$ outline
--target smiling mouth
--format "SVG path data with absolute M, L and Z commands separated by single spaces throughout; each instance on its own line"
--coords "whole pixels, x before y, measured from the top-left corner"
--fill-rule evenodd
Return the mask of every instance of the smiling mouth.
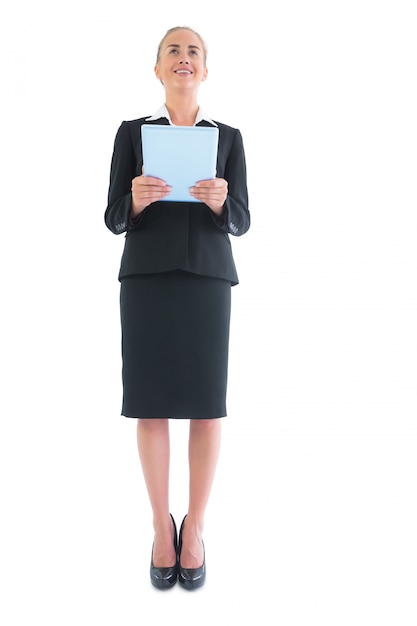
M 175 73 L 182 75 L 191 75 L 192 73 L 191 71 L 187 70 L 176 70 Z

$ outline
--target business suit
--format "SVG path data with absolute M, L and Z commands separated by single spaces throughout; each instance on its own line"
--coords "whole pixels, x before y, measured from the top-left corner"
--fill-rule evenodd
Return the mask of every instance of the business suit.
M 122 123 L 116 135 L 111 166 L 108 204 L 105 214 L 105 224 L 114 234 L 127 233 L 120 268 L 123 371 L 123 399 L 122 414 L 128 417 L 163 417 L 204 419 L 226 416 L 226 394 L 230 307 L 230 287 L 239 283 L 228 234 L 243 235 L 250 227 L 244 150 L 240 131 L 216 122 L 219 129 L 219 141 L 217 163 L 217 177 L 228 181 L 228 194 L 222 215 L 218 217 L 204 203 L 188 202 L 153 202 L 135 219 L 131 219 L 131 184 L 133 178 L 142 174 L 141 126 L 146 123 L 168 124 L 166 117 L 151 121 L 142 118 Z M 204 119 L 199 125 L 211 125 Z
M 249 229 L 250 219 L 246 181 L 246 165 L 241 135 L 238 130 L 217 122 L 219 129 L 219 144 L 217 162 L 217 177 L 226 179 L 228 183 L 228 193 L 222 218 L 217 218 L 206 205 L 199 203 L 157 202 L 147 207 L 136 221 L 130 222 L 131 198 L 131 182 L 134 177 L 141 175 L 143 163 L 139 128 L 145 123 L 167 124 L 165 117 L 155 122 L 146 122 L 146 117 L 122 123 L 116 136 L 111 168 L 107 210 L 105 214 L 106 225 L 115 234 L 126 232 L 126 241 L 119 274 L 120 279 L 130 275 L 160 272 L 178 269 L 202 275 L 229 280 L 232 285 L 239 283 L 228 234 L 242 236 Z M 204 121 L 199 125 L 210 125 Z

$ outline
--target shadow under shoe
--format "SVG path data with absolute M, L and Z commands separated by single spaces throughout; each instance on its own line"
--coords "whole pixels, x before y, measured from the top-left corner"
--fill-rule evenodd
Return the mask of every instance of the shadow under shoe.
M 154 567 L 151 556 L 150 574 L 151 582 L 155 587 L 161 590 L 172 588 L 178 580 L 178 556 L 174 565 L 170 567 Z M 174 529 L 174 548 L 177 556 L 178 554 L 177 539 L 177 528 L 173 517 L 170 513 Z M 152 555 L 153 553 L 153 547 L 152 549 Z

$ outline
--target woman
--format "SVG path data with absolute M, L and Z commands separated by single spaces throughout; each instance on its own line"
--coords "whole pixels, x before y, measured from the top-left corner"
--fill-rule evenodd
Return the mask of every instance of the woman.
M 154 534 L 150 571 L 152 584 L 161 590 L 172 587 L 177 580 L 189 591 L 204 584 L 206 572 L 203 539 L 204 516 L 218 460 L 221 432 L 221 417 L 226 416 L 226 394 L 230 309 L 230 288 L 238 282 L 228 234 L 243 235 L 250 227 L 244 153 L 241 135 L 238 130 L 212 120 L 200 109 L 197 100 L 199 85 L 207 79 L 206 47 L 200 35 L 188 27 L 176 27 L 168 31 L 159 45 L 155 73 L 165 88 L 165 105 L 153 116 L 122 123 L 116 136 L 111 167 L 108 205 L 105 215 L 106 226 L 116 234 L 127 233 L 120 269 L 123 377 L 123 397 L 122 416 L 137 418 L 137 437 L 139 454 L 153 514 Z M 163 180 L 143 175 L 140 126 L 153 123 L 192 126 L 217 126 L 219 130 L 217 176 L 212 180 L 197 181 L 190 191 L 190 202 L 164 202 L 171 189 Z M 170 457 L 169 420 L 173 418 L 190 420 L 189 443 L 189 507 L 181 525 L 178 546 L 176 526 L 169 507 L 169 463 Z

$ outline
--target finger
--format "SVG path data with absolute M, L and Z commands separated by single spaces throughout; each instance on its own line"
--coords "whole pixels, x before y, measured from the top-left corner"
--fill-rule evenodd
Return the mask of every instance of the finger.
M 215 177 L 217 178 L 200 180 L 196 182 L 196 186 L 206 187 L 219 188 L 227 188 L 228 184 L 226 180 L 222 178 L 219 178 Z
M 132 195 L 137 201 L 141 201 L 145 199 L 154 198 L 163 198 L 171 193 L 172 189 L 170 186 L 164 186 L 164 187 L 149 185 L 145 185 L 147 186 L 135 187 L 132 188 Z
M 210 193 L 217 194 L 226 193 L 227 191 L 227 187 L 223 185 L 216 185 L 204 184 L 203 182 L 199 182 L 190 188 L 191 189 L 196 192 L 205 193 Z
M 137 206 L 146 206 L 155 202 L 163 201 L 168 194 L 148 194 L 143 196 L 137 197 L 133 197 L 133 201 L 136 207 Z
M 167 182 L 163 180 L 155 177 L 149 176 L 141 176 L 137 181 L 138 186 L 139 185 L 150 185 L 160 187 L 167 186 Z
M 224 200 L 227 195 L 226 190 L 214 190 L 210 188 L 191 187 L 189 191 L 191 195 L 200 199 L 211 199 L 214 201 Z
M 167 185 L 163 186 L 147 185 L 142 186 L 134 187 L 132 189 L 132 194 L 136 196 L 145 196 L 149 194 L 154 194 L 165 195 L 171 192 L 172 188 Z
M 159 186 L 166 185 L 166 181 L 163 180 L 159 178 L 150 176 L 146 176 L 142 174 L 142 175 L 136 177 L 132 179 L 132 186 L 135 185 L 144 185 L 142 184 L 148 185 L 150 184 Z
M 140 198 L 158 197 L 162 197 L 170 193 L 169 189 L 165 190 L 161 190 L 153 188 L 154 189 L 150 188 L 151 189 L 144 190 L 138 193 L 134 193 L 134 196 Z
M 159 178 L 154 177 L 150 176 L 143 176 L 143 181 L 147 183 L 145 184 L 150 184 L 158 186 L 167 186 L 167 182 Z
M 227 182 L 222 179 L 208 179 L 206 180 L 197 181 L 194 187 L 203 188 L 218 189 L 227 187 Z

